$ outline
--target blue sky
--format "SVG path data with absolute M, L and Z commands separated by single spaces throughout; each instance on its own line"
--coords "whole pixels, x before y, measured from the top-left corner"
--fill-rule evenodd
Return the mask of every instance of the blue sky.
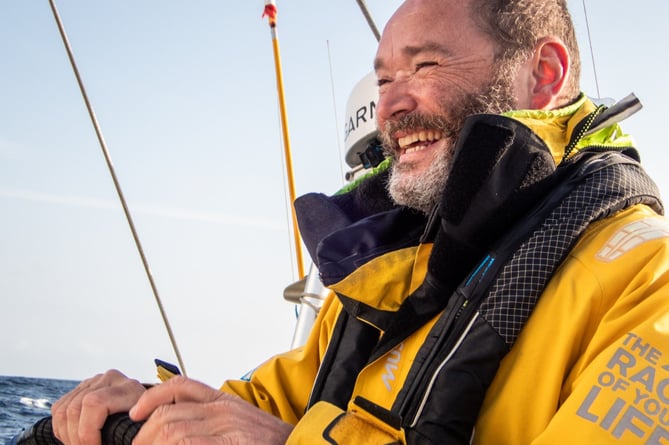
M 190 376 L 216 386 L 226 378 L 240 376 L 273 353 L 287 349 L 295 326 L 295 308 L 282 299 L 283 289 L 296 279 L 289 223 L 271 41 L 267 21 L 262 19 L 263 1 L 108 1 L 60 0 L 57 4 L 169 318 Z M 1 2 L 0 11 L 0 189 L 0 374 L 80 379 L 114 366 L 144 381 L 154 381 L 153 357 L 176 361 L 46 0 Z M 343 152 L 344 110 L 350 89 L 370 70 L 376 43 L 355 1 L 278 1 L 280 42 L 297 193 L 334 191 L 343 184 Z M 663 49 L 668 40 L 669 5 L 659 0 L 619 3 L 586 1 L 594 51 L 590 53 L 582 1 L 570 1 L 583 53 L 583 89 L 597 97 L 592 61 L 594 55 L 601 96 L 619 99 L 634 91 L 646 107 L 623 125 L 636 138 L 645 164 L 665 194 L 669 193 L 665 136 L 667 57 Z M 367 0 L 371 12 L 380 28 L 401 1 L 397 0 Z

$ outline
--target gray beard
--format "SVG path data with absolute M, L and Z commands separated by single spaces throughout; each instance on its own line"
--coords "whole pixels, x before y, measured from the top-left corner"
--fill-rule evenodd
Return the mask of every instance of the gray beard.
M 387 188 L 390 196 L 395 203 L 429 214 L 441 199 L 452 165 L 455 143 L 466 118 L 471 115 L 484 113 L 497 114 L 514 109 L 517 105 L 511 82 L 519 66 L 512 60 L 498 62 L 496 75 L 478 91 L 463 96 L 453 104 L 442 104 L 442 110 L 451 110 L 453 118 L 447 122 L 443 116 L 416 116 L 413 120 L 409 115 L 405 122 L 387 125 L 380 134 L 387 153 L 396 153 L 396 142 L 390 137 L 398 128 L 416 128 L 416 122 L 443 121 L 442 132 L 450 141 L 446 149 L 436 152 L 433 161 L 427 169 L 419 175 L 411 175 L 412 165 L 392 163 Z M 429 124 L 424 128 L 430 128 Z M 407 170 L 410 174 L 404 174 Z
M 435 152 L 433 160 L 429 167 L 420 175 L 404 175 L 403 171 L 411 168 L 413 166 L 394 163 L 391 168 L 388 184 L 388 192 L 395 203 L 409 207 L 428 214 L 439 201 L 448 178 L 452 161 L 452 146 L 448 149 Z

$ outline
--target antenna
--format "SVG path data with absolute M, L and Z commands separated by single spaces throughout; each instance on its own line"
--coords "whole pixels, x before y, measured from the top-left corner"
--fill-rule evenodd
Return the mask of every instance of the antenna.
M 278 38 L 277 21 L 278 12 L 275 0 L 265 0 L 265 5 L 262 17 L 268 16 L 274 57 L 278 99 L 283 139 L 286 173 L 287 177 L 292 220 L 293 236 L 295 247 L 296 260 L 299 278 L 304 278 L 304 273 L 303 258 L 301 246 L 301 240 L 294 206 L 292 205 L 296 197 L 292 161 L 292 156 L 288 128 L 284 89 L 283 82 L 283 76 Z
M 594 54 L 594 51 L 591 38 L 591 33 L 588 18 L 588 14 L 585 0 L 582 1 L 584 12 L 588 39 L 591 57 L 593 68 L 595 83 L 596 85 L 597 95 L 600 99 L 602 97 L 600 91 L 598 80 L 597 72 Z
M 339 155 L 339 160 L 343 159 L 342 147 L 340 135 L 340 131 L 338 121 L 338 117 L 336 100 L 334 80 L 333 72 L 332 67 L 332 61 L 330 49 L 329 41 L 326 40 L 328 54 L 331 88 L 333 104 L 333 108 L 335 119 L 335 124 L 337 143 Z M 343 167 L 339 161 L 341 175 L 344 177 Z

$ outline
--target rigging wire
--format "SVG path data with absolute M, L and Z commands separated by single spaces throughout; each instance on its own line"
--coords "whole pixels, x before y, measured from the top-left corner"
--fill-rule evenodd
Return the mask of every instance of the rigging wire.
M 339 156 L 340 160 L 344 158 L 341 141 L 338 121 L 338 117 L 336 97 L 335 91 L 334 78 L 332 66 L 332 61 L 329 40 L 326 40 L 327 49 L 329 65 L 329 70 L 331 87 L 333 106 L 333 110 L 335 118 L 335 125 L 337 144 Z M 341 161 L 337 164 L 339 164 L 340 172 L 342 180 L 344 181 L 345 175 Z
M 54 0 L 49 0 L 50 6 L 66 51 L 78 85 L 104 156 L 117 193 L 121 203 L 137 249 L 141 258 L 142 263 L 168 334 L 171 343 L 183 375 L 186 375 L 186 369 L 161 300 L 146 257 L 127 204 L 114 168 L 108 148 L 103 136 L 102 131 L 79 72 L 73 53 L 72 49 Z
M 380 32 L 376 26 L 374 21 L 369 12 L 364 0 L 356 0 L 369 26 L 377 41 L 380 41 Z
M 598 98 L 602 98 L 600 91 L 597 74 L 596 64 L 595 62 L 594 51 L 592 42 L 587 9 L 585 0 L 582 0 L 583 7 L 585 18 L 588 39 L 594 75 L 595 84 Z

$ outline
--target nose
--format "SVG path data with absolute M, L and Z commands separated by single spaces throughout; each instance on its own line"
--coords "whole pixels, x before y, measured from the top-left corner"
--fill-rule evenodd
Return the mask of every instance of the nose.
M 415 97 L 411 90 L 408 79 L 396 79 L 379 87 L 379 96 L 376 110 L 378 123 L 381 128 L 386 121 L 395 120 L 399 119 L 403 116 L 415 110 L 417 106 L 417 102 Z

